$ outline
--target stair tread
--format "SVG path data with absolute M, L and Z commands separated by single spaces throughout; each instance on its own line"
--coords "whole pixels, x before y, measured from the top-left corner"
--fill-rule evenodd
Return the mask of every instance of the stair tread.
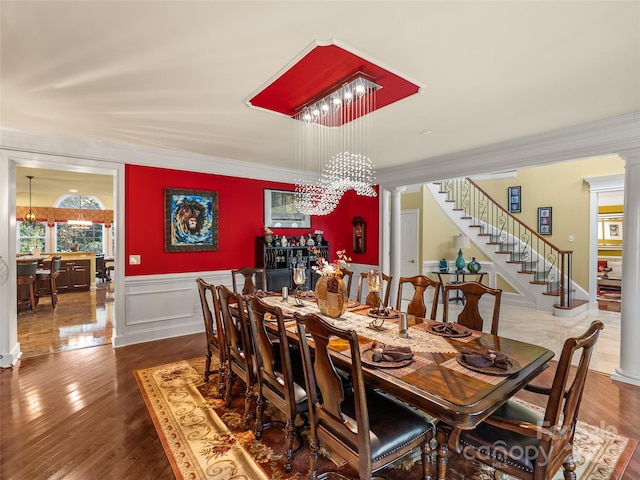
M 554 309 L 555 308 L 566 310 L 574 309 L 579 307 L 589 302 L 587 301 L 589 300 L 576 299 L 572 299 L 569 305 L 567 306 L 553 305 Z

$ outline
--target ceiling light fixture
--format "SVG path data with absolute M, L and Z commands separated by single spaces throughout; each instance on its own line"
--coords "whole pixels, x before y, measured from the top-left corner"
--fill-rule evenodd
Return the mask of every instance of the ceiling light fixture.
M 68 220 L 67 223 L 73 228 L 88 229 L 92 224 L 92 222 L 84 219 L 82 212 L 83 211 L 82 204 L 82 195 L 80 195 L 80 212 L 77 220 Z
M 298 171 L 295 187 L 297 194 L 295 204 L 301 213 L 316 215 L 325 215 L 333 211 L 346 191 L 353 189 L 360 195 L 375 197 L 377 193 L 373 186 L 375 179 L 375 169 L 373 160 L 374 138 L 374 117 L 373 113 L 376 109 L 376 96 L 380 86 L 359 74 L 303 108 L 293 117 L 298 121 L 296 125 L 296 167 Z
M 33 176 L 26 176 L 29 180 L 29 212 L 25 214 L 23 218 L 27 223 L 31 224 L 35 223 L 36 219 L 36 215 L 32 210 L 32 182 Z
M 250 107 L 296 118 L 296 168 L 295 189 L 298 193 L 296 205 L 301 212 L 316 215 L 326 215 L 335 208 L 345 191 L 353 188 L 358 194 L 376 196 L 373 151 L 374 141 L 372 112 L 422 91 L 422 86 L 341 42 L 333 40 L 315 41 L 263 86 L 244 101 Z

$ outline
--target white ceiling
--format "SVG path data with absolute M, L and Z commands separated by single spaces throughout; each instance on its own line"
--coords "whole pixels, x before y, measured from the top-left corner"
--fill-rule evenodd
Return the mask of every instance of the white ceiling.
M 336 39 L 425 86 L 424 92 L 378 110 L 376 118 L 376 167 L 383 168 L 640 110 L 640 1 L 407 1 L 340 2 L 320 1 L 140 1 L 1 1 L 0 127 L 39 131 L 154 147 L 293 168 L 294 120 L 246 107 L 245 100 L 315 40 Z

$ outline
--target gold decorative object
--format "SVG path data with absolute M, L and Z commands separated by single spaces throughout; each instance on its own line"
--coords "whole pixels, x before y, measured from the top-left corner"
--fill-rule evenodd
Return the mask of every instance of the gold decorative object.
M 326 275 L 320 277 L 317 282 L 315 288 L 315 293 L 319 310 L 324 315 L 334 318 L 339 317 L 345 313 L 348 303 L 348 297 L 346 287 L 341 278 Z

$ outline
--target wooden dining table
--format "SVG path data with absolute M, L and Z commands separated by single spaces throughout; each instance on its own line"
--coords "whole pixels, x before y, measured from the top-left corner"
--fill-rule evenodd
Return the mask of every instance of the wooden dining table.
M 445 479 L 448 449 L 460 452 L 459 435 L 461 431 L 474 428 L 546 368 L 555 354 L 547 348 L 503 337 L 470 330 L 466 336 L 448 337 L 432 333 L 433 327 L 443 323 L 409 316 L 408 338 L 403 338 L 399 332 L 399 312 L 392 312 L 382 325 L 385 330 L 371 329 L 371 324 L 374 319 L 370 306 L 351 303 L 351 308 L 342 316 L 337 318 L 323 317 L 337 327 L 355 330 L 358 335 L 365 380 L 368 385 L 375 387 L 423 411 L 429 415 L 452 426 L 453 430 L 446 445 L 438 445 L 438 480 Z M 470 347 L 485 348 L 506 354 L 509 360 L 509 368 L 506 372 L 488 373 L 482 369 L 469 369 L 460 362 L 460 351 Z M 365 360 L 374 343 L 381 345 L 410 347 L 414 357 L 405 365 L 376 364 Z M 295 322 L 292 317 L 293 312 L 320 314 L 317 306 L 312 300 L 303 300 L 303 307 L 295 307 L 293 298 L 285 302 L 278 296 L 268 296 L 261 299 L 270 304 L 279 306 L 289 318 L 286 325 L 291 334 L 292 341 L 297 342 Z M 346 366 L 350 365 L 350 353 L 347 345 L 332 341 L 330 347 L 336 363 Z

